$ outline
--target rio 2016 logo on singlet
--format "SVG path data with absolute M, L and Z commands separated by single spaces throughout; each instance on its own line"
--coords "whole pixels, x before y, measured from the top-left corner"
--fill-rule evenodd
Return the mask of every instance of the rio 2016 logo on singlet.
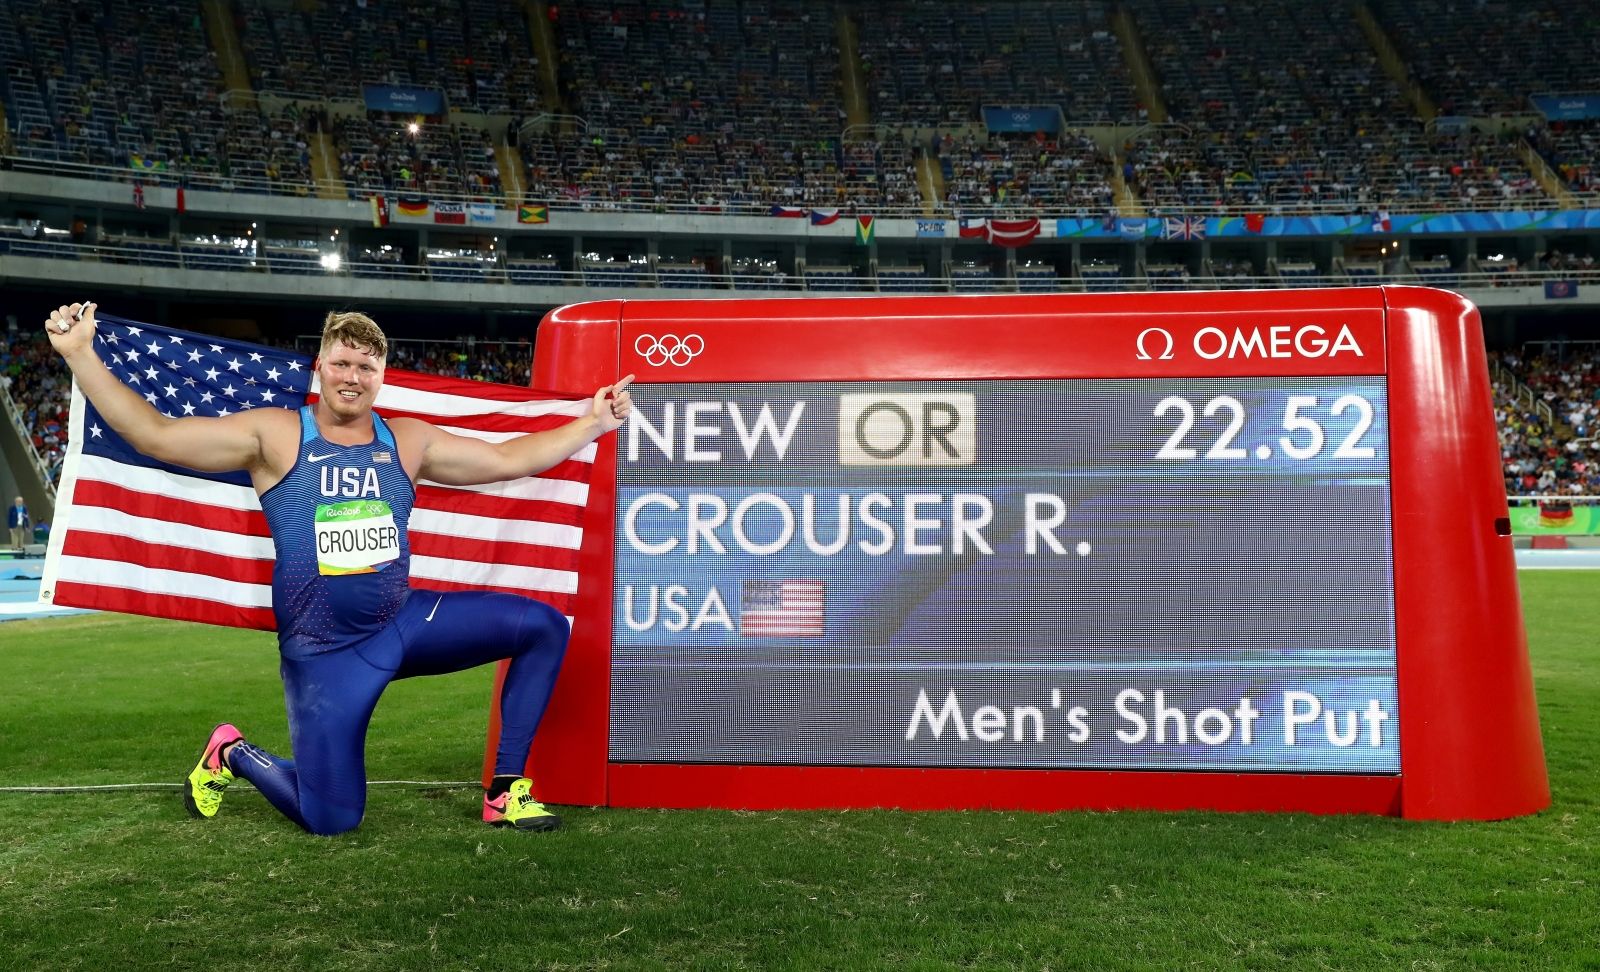
M 399 558 L 400 551 L 397 528 L 391 507 L 386 501 L 359 500 L 316 507 L 315 536 L 318 556 L 319 574 L 327 576 L 377 572 Z

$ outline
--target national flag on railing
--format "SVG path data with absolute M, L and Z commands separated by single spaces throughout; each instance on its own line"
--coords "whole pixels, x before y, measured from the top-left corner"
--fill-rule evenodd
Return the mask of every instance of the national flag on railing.
M 1371 232 L 1376 233 L 1388 233 L 1392 231 L 1392 223 L 1391 218 L 1388 212 L 1380 210 L 1376 212 L 1372 215 L 1371 228 Z
M 837 221 L 840 217 L 840 211 L 836 208 L 823 209 L 813 208 L 810 211 L 810 221 L 812 225 L 828 225 Z
M 1041 222 L 1037 217 L 1023 220 L 1002 220 L 992 219 L 987 221 L 985 238 L 993 245 L 1009 248 L 1020 247 L 1032 241 L 1041 232 Z
M 1164 217 L 1162 224 L 1162 239 L 1167 240 L 1197 240 L 1205 238 L 1206 221 L 1204 217 Z
M 388 225 L 389 219 L 387 201 L 385 196 L 374 194 L 369 197 L 369 202 L 373 227 L 380 228 Z
M 474 224 L 484 224 L 491 225 L 495 223 L 497 208 L 493 203 L 470 203 L 466 205 L 467 220 Z
M 1260 233 L 1264 230 L 1265 214 L 1259 213 L 1249 213 L 1244 216 L 1245 227 L 1248 233 Z
M 519 205 L 518 222 L 525 224 L 542 224 L 549 223 L 548 208 L 544 206 Z
M 807 210 L 803 207 L 798 207 L 778 205 L 773 205 L 766 214 L 771 217 L 788 218 L 804 218 L 807 214 Z
M 436 224 L 459 225 L 464 225 L 467 221 L 465 206 L 461 203 L 437 202 L 433 206 L 433 219 Z
M 429 202 L 425 199 L 414 197 L 403 197 L 398 201 L 397 210 L 399 215 L 414 218 L 425 218 L 429 212 Z
M 1150 220 L 1143 218 L 1120 218 L 1117 225 L 1120 236 L 1125 239 L 1142 239 L 1148 234 L 1150 227 Z
M 988 234 L 988 220 L 984 218 L 970 217 L 964 217 L 959 220 L 959 236 L 963 238 L 986 238 Z
M 272 630 L 270 585 L 275 551 L 255 492 L 246 473 L 205 474 L 142 457 L 117 435 L 74 384 L 69 438 L 39 600 L 46 603 Z M 508 591 L 546 601 L 571 617 L 578 582 L 577 560 L 595 445 L 537 477 L 460 489 L 419 481 L 409 530 L 412 587 L 427 589 Z M 171 416 L 219 416 L 251 408 L 295 408 L 316 398 L 311 356 L 100 316 L 95 349 L 116 377 Z M 383 416 L 423 418 L 452 433 L 495 442 L 564 424 L 589 409 L 589 402 L 558 399 L 525 388 L 388 370 L 376 406 Z
M 859 215 L 857 219 L 856 234 L 856 245 L 870 245 L 875 241 L 876 217 L 871 215 Z

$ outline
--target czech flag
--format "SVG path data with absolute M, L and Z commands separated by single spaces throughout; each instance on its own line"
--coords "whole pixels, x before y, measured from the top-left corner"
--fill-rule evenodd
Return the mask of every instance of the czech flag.
M 840 216 L 840 212 L 837 208 L 829 209 L 818 209 L 814 208 L 810 210 L 810 221 L 812 225 L 827 225 L 836 222 Z
M 778 205 L 774 205 L 769 210 L 768 214 L 770 217 L 793 218 L 802 218 L 806 216 L 807 212 L 805 208 Z
M 525 224 L 541 224 L 548 223 L 548 207 L 542 206 L 520 205 L 518 213 L 518 222 Z

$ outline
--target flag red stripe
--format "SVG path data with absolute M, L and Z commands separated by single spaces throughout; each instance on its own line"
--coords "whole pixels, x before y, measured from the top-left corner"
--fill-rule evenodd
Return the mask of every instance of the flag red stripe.
M 412 589 L 417 590 L 460 591 L 491 591 L 512 594 L 540 601 L 554 607 L 564 615 L 572 616 L 576 595 L 487 585 L 473 585 L 439 580 L 412 578 Z
M 570 571 L 577 571 L 578 551 L 564 548 L 509 541 L 486 541 L 418 532 L 410 532 L 409 537 L 411 552 L 416 555 L 476 563 L 509 565 Z
M 152 543 L 126 537 L 69 528 L 63 543 L 63 554 L 99 560 L 124 562 L 151 568 L 206 575 L 236 582 L 268 585 L 272 582 L 273 561 L 234 557 L 178 546 Z
M 469 491 L 428 486 L 418 486 L 415 507 L 424 509 L 522 521 L 532 521 L 571 526 L 581 526 L 584 512 L 584 507 L 551 501 L 520 499 Z
M 206 623 L 234 627 L 275 630 L 275 619 L 271 609 L 242 607 L 209 600 L 166 594 L 151 594 L 135 590 L 67 581 L 56 583 L 52 601 L 58 605 L 112 611 L 153 617 Z
M 136 491 L 104 481 L 81 479 L 75 484 L 72 502 L 74 506 L 94 506 L 113 509 L 139 517 L 197 526 L 219 531 L 258 537 L 271 537 L 264 513 L 198 503 L 167 496 Z

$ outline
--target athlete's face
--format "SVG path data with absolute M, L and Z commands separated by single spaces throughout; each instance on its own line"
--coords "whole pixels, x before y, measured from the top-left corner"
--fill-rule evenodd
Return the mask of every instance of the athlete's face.
M 336 417 L 343 419 L 358 418 L 370 411 L 382 382 L 384 361 L 365 350 L 350 347 L 342 343 L 336 343 L 321 359 L 318 366 L 322 397 Z

